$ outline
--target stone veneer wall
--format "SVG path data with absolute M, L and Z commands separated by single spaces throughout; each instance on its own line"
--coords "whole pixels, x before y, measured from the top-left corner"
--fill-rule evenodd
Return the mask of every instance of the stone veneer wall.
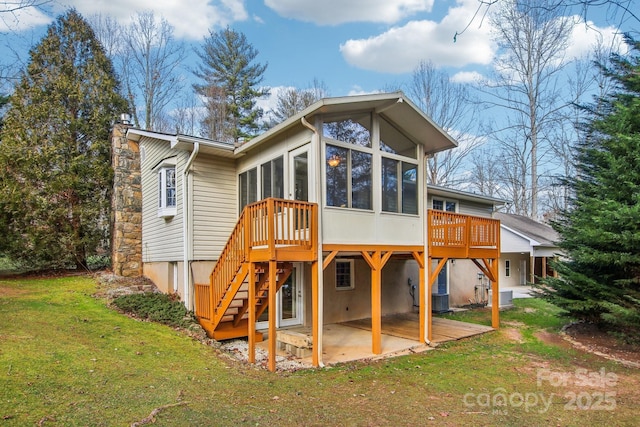
M 142 277 L 142 199 L 140 158 L 139 145 L 134 141 L 129 141 L 126 137 L 127 125 L 115 124 L 112 133 L 112 164 L 114 172 L 114 184 L 112 198 L 112 266 L 114 274 L 126 277 Z

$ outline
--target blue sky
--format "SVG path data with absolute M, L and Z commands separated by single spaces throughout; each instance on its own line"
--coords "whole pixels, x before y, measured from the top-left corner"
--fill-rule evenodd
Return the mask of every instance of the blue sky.
M 486 73 L 497 50 L 490 37 L 491 28 L 487 19 L 480 21 L 483 10 L 473 19 L 479 5 L 479 0 L 191 0 L 187 2 L 176 0 L 58 0 L 50 4 L 45 12 L 26 9 L 16 16 L 4 12 L 0 26 L 4 40 L 5 60 L 19 56 L 26 61 L 26 46 L 37 42 L 48 24 L 68 7 L 74 7 L 86 17 L 97 13 L 110 16 L 125 24 L 136 11 L 151 10 L 174 26 L 176 38 L 196 47 L 210 29 L 216 31 L 227 25 L 244 33 L 259 52 L 258 62 L 268 62 L 264 83 L 274 89 L 290 86 L 307 87 L 314 78 L 325 83 L 331 96 L 374 92 L 408 83 L 412 72 L 421 60 L 428 60 L 447 72 L 453 80 L 464 81 Z M 590 26 L 577 26 L 569 55 L 579 55 L 587 51 L 598 35 L 612 39 L 618 28 L 608 25 L 604 11 L 594 10 L 589 14 Z M 193 66 L 197 57 L 192 53 L 184 71 L 186 77 L 191 78 L 188 68 Z M 472 22 L 454 44 L 454 36 Z M 8 54 L 7 45 L 13 46 L 14 53 Z

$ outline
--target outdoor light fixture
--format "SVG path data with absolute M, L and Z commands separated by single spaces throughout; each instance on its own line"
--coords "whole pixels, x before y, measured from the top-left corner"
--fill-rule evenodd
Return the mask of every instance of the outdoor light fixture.
M 336 167 L 340 164 L 341 160 L 341 158 L 337 155 L 332 155 L 327 161 L 328 165 L 331 167 Z

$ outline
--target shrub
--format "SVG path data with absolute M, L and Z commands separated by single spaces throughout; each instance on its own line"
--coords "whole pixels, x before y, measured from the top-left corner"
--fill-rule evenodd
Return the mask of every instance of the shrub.
M 186 327 L 195 320 L 192 313 L 188 311 L 180 301 L 169 295 L 158 293 L 140 293 L 120 296 L 114 299 L 113 304 L 123 311 L 134 315 L 139 318 L 146 319 L 176 327 Z

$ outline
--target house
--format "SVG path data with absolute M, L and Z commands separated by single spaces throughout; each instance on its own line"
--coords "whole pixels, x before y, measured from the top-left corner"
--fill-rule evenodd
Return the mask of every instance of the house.
M 544 278 L 548 276 L 556 276 L 557 274 L 552 268 L 549 261 L 559 255 L 561 251 L 557 244 L 559 237 L 552 227 L 521 215 L 498 213 L 494 216 L 501 221 L 500 283 L 506 287 L 519 286 L 537 282 L 539 278 Z
M 470 259 L 490 280 L 494 291 L 498 290 L 499 222 L 493 219 L 430 209 L 425 173 L 427 156 L 456 146 L 456 142 L 400 92 L 323 99 L 252 140 L 237 146 L 184 135 L 161 134 L 118 124 L 113 130 L 113 266 L 115 274 L 148 276 L 165 292 L 177 293 L 213 339 L 248 337 L 251 362 L 263 327 L 269 337 L 269 369 L 275 370 L 276 334 L 293 325 L 308 325 L 313 365 L 322 366 L 324 325 L 370 318 L 372 355 L 382 353 L 382 320 L 384 315 L 417 311 L 416 336 L 423 344 L 433 338 L 431 287 L 449 259 Z M 492 311 L 493 328 L 499 327 L 498 308 Z M 418 286 L 411 293 L 408 279 Z

